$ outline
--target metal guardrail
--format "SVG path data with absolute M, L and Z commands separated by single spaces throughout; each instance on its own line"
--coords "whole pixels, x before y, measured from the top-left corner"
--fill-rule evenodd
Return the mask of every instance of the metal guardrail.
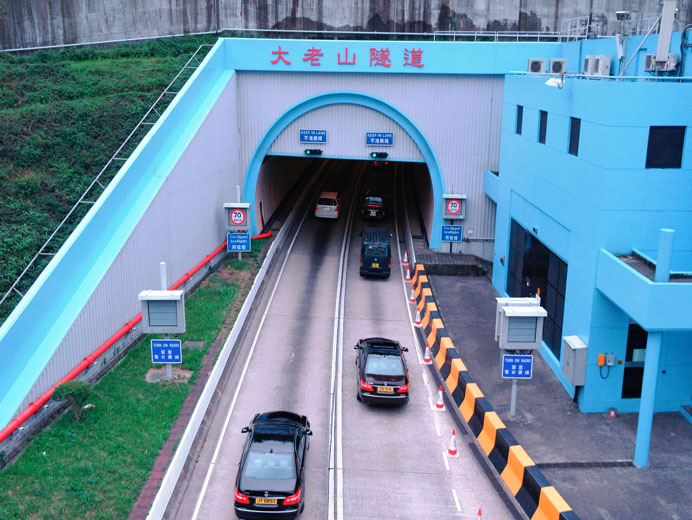
M 172 86 L 187 69 L 196 69 L 201 63 L 197 56 L 203 48 L 214 46 L 211 44 L 201 44 L 149 108 L 145 114 L 96 176 L 38 251 L 0 299 L 0 309 L 11 294 L 16 293 L 21 297 L 25 296 L 18 288 L 19 284 L 30 269 L 41 256 L 53 256 L 57 253 L 48 252 L 50 244 L 69 219 L 82 204 L 92 205 L 96 201 L 87 199 L 96 185 L 105 191 L 105 187 L 101 180 L 105 172 L 115 161 L 122 162 L 126 161 L 129 157 L 120 157 L 119 155 L 141 127 L 154 125 L 161 115 L 157 107 L 160 101 L 167 95 L 177 93 L 170 90 Z M 146 121 L 152 113 L 156 116 L 154 121 Z M 194 61 L 197 65 L 191 65 Z M 170 98 L 165 101 L 170 102 Z

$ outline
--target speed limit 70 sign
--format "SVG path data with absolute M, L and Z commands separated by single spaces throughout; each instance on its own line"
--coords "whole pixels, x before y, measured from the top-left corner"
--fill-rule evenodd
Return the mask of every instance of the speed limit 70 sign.
M 461 204 L 459 200 L 455 199 L 451 199 L 447 201 L 447 210 L 449 214 L 453 215 L 457 215 L 461 210 Z
M 464 206 L 466 197 L 463 195 L 445 194 L 444 196 L 443 217 L 449 219 L 464 219 Z
M 246 220 L 246 214 L 244 210 L 239 208 L 234 208 L 229 213 L 229 224 L 231 225 L 240 226 L 244 224 Z
M 250 230 L 252 219 L 250 205 L 249 203 L 224 203 L 226 229 L 234 231 L 246 231 Z

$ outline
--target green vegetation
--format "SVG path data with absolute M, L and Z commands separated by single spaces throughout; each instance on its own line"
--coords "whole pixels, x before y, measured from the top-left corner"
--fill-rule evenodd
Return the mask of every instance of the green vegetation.
M 76 421 L 81 421 L 82 410 L 82 406 L 84 406 L 91 390 L 91 386 L 88 382 L 79 380 L 71 380 L 59 385 L 54 391 L 51 398 L 56 401 L 61 401 L 67 399 L 73 410 L 74 416 Z
M 0 273 L 0 299 L 51 234 L 164 89 L 200 45 L 215 43 L 216 36 L 173 38 L 106 48 L 74 47 L 59 51 L 41 51 L 31 55 L 0 53 L 0 258 L 4 259 Z M 55 253 L 91 206 L 82 203 L 51 243 L 49 253 Z M 38 276 L 51 257 L 42 255 L 23 279 L 18 288 L 23 294 Z M 0 324 L 18 302 L 19 296 L 14 293 L 0 308 Z M 135 135 L 121 155 L 126 157 L 150 127 L 145 127 Z M 104 186 L 113 178 L 122 163 L 115 163 L 104 172 L 101 182 Z M 192 73 L 193 69 L 187 69 L 172 87 L 177 91 Z M 91 191 L 88 200 L 95 200 L 104 189 L 98 186 Z M 160 113 L 172 99 L 164 99 L 156 107 Z M 204 47 L 198 55 L 200 61 L 211 47 Z
M 123 361 L 92 388 L 88 403 L 95 405 L 77 422 L 72 414 L 65 414 L 52 426 L 35 437 L 18 460 L 0 473 L 0 520 L 35 518 L 45 520 L 70 518 L 99 519 L 127 518 L 157 456 L 164 443 L 201 368 L 203 357 L 217 337 L 229 312 L 244 301 L 251 281 L 261 265 L 261 254 L 265 240 L 255 240 L 252 253 L 244 254 L 243 271 L 232 268 L 238 262 L 229 258 L 221 269 L 210 275 L 186 302 L 187 333 L 177 336 L 183 341 L 205 341 L 204 349 L 184 349 L 182 369 L 194 371 L 190 381 L 185 383 L 146 383 L 145 376 L 151 366 L 149 335 L 129 351 Z

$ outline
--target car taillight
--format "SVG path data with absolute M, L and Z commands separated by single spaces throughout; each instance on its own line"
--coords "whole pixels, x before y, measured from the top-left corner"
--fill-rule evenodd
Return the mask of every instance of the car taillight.
M 361 255 L 360 260 L 360 267 L 364 266 L 363 265 L 363 258 Z
M 391 270 L 391 257 L 388 262 L 389 267 Z
M 362 390 L 369 391 L 373 391 L 373 386 L 370 384 L 361 379 L 360 382 L 360 387 Z
M 315 212 L 318 212 L 319 211 L 319 207 L 317 205 L 315 208 Z
M 235 487 L 235 501 L 240 503 L 249 504 L 249 497 L 246 495 L 239 492 L 237 487 Z
M 407 393 L 409 390 L 409 383 L 399 387 L 398 389 L 398 393 Z
M 299 487 L 297 491 L 295 494 L 294 494 L 287 497 L 283 500 L 283 505 L 292 505 L 296 504 L 300 501 L 301 497 L 301 491 Z

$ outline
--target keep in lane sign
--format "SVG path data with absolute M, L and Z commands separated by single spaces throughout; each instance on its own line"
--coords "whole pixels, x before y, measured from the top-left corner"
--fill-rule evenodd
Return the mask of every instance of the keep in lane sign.
M 152 363 L 182 363 L 181 340 L 179 339 L 159 339 L 157 340 L 151 340 L 151 347 Z

